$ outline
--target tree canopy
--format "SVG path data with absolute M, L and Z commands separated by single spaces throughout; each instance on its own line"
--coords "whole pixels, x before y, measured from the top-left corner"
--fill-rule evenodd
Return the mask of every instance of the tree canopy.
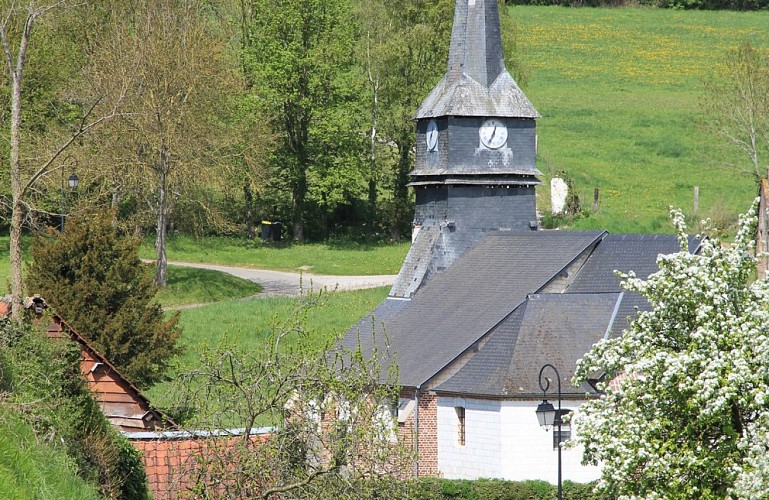
M 681 252 L 658 257 L 659 271 L 643 281 L 632 273 L 623 276 L 625 288 L 646 298 L 652 309 L 640 312 L 622 336 L 600 342 L 579 362 L 575 382 L 584 381 L 598 373 L 605 374 L 605 394 L 584 404 L 574 419 L 578 432 L 577 442 L 585 447 L 584 460 L 603 465 L 599 486 L 614 496 L 632 496 L 678 498 L 723 498 L 735 492 L 748 497 L 767 490 L 767 424 L 769 417 L 769 284 L 765 279 L 754 280 L 755 262 L 753 255 L 756 206 L 740 220 L 740 229 L 731 245 L 723 245 L 717 238 L 705 239 L 698 254 L 689 253 L 682 213 L 673 210 L 672 219 L 679 236 Z

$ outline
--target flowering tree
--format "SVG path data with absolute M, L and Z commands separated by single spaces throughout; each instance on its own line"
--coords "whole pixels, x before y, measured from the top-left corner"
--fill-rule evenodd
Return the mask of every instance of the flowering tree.
M 740 220 L 740 228 L 732 245 L 726 248 L 716 239 L 705 239 L 698 255 L 689 254 L 683 214 L 674 210 L 670 213 L 681 244 L 681 252 L 658 257 L 659 271 L 643 281 L 631 273 L 623 276 L 625 288 L 647 298 L 652 310 L 640 312 L 623 336 L 598 343 L 578 364 L 575 383 L 598 373 L 606 373 L 605 394 L 584 404 L 574 422 L 580 430 L 577 442 L 585 447 L 584 461 L 603 465 L 599 488 L 614 496 L 632 496 L 690 498 L 737 496 L 748 497 L 759 496 L 769 488 L 769 370 L 769 285 L 765 279 L 753 281 L 755 260 L 752 255 L 756 206 Z

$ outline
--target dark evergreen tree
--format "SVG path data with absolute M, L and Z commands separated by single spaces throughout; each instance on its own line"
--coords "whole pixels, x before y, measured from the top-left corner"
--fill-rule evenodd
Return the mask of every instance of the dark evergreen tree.
M 157 289 L 154 283 L 151 266 L 142 263 L 138 256 L 139 240 L 120 236 L 111 224 L 111 214 L 91 213 L 69 220 L 64 233 L 52 233 L 36 238 L 31 249 L 34 261 L 28 268 L 27 289 L 32 293 L 41 295 L 62 317 L 111 361 L 133 383 L 145 387 L 163 379 L 169 360 L 180 351 L 176 344 L 181 332 L 177 325 L 178 314 L 166 320 L 160 305 L 154 299 Z

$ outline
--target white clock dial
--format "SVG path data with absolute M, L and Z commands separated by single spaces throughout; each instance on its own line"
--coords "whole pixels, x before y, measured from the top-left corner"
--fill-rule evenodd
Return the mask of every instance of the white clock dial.
M 437 150 L 438 140 L 438 126 L 435 120 L 430 120 L 427 126 L 426 135 L 426 139 L 427 147 L 429 151 L 433 151 Z
M 499 149 L 507 143 L 508 131 L 506 125 L 501 121 L 497 119 L 489 119 L 484 121 L 479 130 L 479 133 L 482 144 L 489 149 Z

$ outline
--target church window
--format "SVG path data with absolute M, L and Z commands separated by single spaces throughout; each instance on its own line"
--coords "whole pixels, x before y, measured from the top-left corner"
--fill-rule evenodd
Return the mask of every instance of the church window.
M 455 408 L 457 419 L 458 444 L 461 446 L 465 446 L 466 429 L 465 408 L 460 406 Z

